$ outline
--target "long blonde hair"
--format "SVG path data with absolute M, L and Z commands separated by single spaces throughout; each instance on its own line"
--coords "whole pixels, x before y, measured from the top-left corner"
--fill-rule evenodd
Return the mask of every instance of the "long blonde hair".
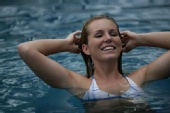
M 88 29 L 88 25 L 92 22 L 96 20 L 105 19 L 111 20 L 112 22 L 116 24 L 118 32 L 118 33 L 121 39 L 120 31 L 119 33 L 119 27 L 114 19 L 108 16 L 101 15 L 103 16 L 95 16 L 91 18 L 87 21 L 85 23 L 82 30 L 81 37 L 81 42 L 79 46 L 80 49 L 82 49 L 82 45 L 85 44 L 87 45 L 88 43 L 88 37 L 89 33 Z M 94 65 L 92 60 L 91 57 L 92 56 L 86 55 L 82 50 L 81 54 L 85 63 L 86 67 L 86 74 L 87 78 L 91 78 L 89 77 L 93 76 L 94 72 L 95 68 L 94 70 Z M 118 59 L 118 70 L 120 74 L 123 74 L 122 69 L 122 51 Z

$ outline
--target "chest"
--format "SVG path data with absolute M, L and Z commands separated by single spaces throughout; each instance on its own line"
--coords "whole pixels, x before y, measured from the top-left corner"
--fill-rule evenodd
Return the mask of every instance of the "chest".
M 120 79 L 122 80 L 112 81 L 105 81 L 99 82 L 101 81 L 96 81 L 96 86 L 101 90 L 110 94 L 119 95 L 121 95 L 125 92 L 130 88 L 130 85 L 128 81 L 126 80 L 124 80 Z

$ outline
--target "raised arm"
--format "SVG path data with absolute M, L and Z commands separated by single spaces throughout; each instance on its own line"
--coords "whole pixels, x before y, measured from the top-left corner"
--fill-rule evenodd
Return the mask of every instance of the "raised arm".
M 62 88 L 70 88 L 75 87 L 79 85 L 81 86 L 79 79 L 84 79 L 83 76 L 79 76 L 79 74 L 73 72 L 69 70 L 68 70 L 55 61 L 47 57 L 47 55 L 48 55 L 61 52 L 67 52 L 80 53 L 80 52 L 79 48 L 74 44 L 80 40 L 76 38 L 75 38 L 77 34 L 79 34 L 82 32 L 78 31 L 71 34 L 65 39 L 49 39 L 37 40 L 24 43 L 20 44 L 18 47 L 18 51 L 20 56 L 24 61 L 36 75 L 44 81 L 49 85 L 53 87 Z
M 155 60 L 149 64 L 141 68 L 134 72 L 136 75 L 136 76 L 140 77 L 141 80 L 137 80 L 140 85 L 147 81 L 155 80 L 160 79 L 166 78 L 170 76 L 170 32 L 155 32 L 147 33 L 137 34 L 129 31 L 126 31 L 121 33 L 123 36 L 124 34 L 123 42 L 124 42 L 126 46 L 124 47 L 123 51 L 127 52 L 138 46 L 147 46 L 158 47 L 167 49 L 169 50 Z

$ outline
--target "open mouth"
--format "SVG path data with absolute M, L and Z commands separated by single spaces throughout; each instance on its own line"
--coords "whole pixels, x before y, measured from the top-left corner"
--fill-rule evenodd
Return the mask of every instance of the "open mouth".
M 105 47 L 104 47 L 100 50 L 104 51 L 111 50 L 115 50 L 117 48 L 113 46 L 107 46 Z

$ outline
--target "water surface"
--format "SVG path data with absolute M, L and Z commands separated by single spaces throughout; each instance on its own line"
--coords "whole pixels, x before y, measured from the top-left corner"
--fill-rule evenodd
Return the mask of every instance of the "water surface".
M 132 1 L 124 0 L 84 0 L 40 0 L 36 1 L 32 0 L 15 0 L 15 2 L 11 0 L 6 0 L 0 3 L 0 75 L 0 113 L 35 113 L 33 112 L 42 113 L 84 113 L 85 109 L 82 102 L 74 97 L 64 90 L 51 88 L 44 83 L 38 78 L 34 74 L 23 62 L 18 55 L 17 50 L 17 45 L 23 42 L 39 39 L 52 38 L 65 38 L 69 33 L 82 28 L 82 24 L 90 17 L 94 15 L 102 15 L 107 14 L 114 18 L 118 23 L 120 27 L 120 31 L 127 30 L 131 30 L 138 33 L 157 31 L 170 31 L 170 1 L 164 0 L 149 0 L 145 1 L 131 0 Z M 149 94 L 149 98 L 146 99 L 153 110 L 159 113 L 170 113 L 170 90 L 169 86 L 170 82 L 169 78 L 161 81 L 156 81 L 147 85 L 144 89 Z M 164 52 L 164 49 L 157 48 L 139 47 L 129 53 L 125 53 L 123 57 L 123 68 L 125 73 L 128 73 L 152 61 Z M 57 55 L 56 54 L 49 56 L 53 59 L 57 61 L 67 68 L 68 68 L 79 73 L 85 74 L 85 66 L 81 57 L 82 56 L 68 53 L 61 53 Z M 121 112 L 125 113 L 132 112 L 123 108 Z

